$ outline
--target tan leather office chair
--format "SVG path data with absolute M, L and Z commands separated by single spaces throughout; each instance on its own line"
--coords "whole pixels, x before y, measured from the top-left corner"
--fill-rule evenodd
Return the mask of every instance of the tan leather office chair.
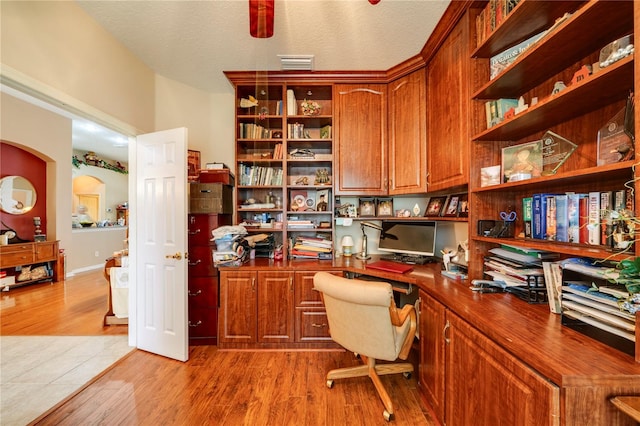
M 413 370 L 412 363 L 391 363 L 377 364 L 377 360 L 394 361 L 398 359 L 407 360 L 417 328 L 415 310 L 412 305 L 407 305 L 398 310 L 393 299 L 392 286 L 388 283 L 346 279 L 324 272 L 317 272 L 314 277 L 314 288 L 322 293 L 328 319 L 330 333 L 333 340 L 348 350 L 360 355 L 365 365 L 331 370 L 327 375 L 327 387 L 332 388 L 334 379 L 370 376 L 385 407 L 383 415 L 387 421 L 393 420 L 394 414 L 392 402 L 378 375 L 402 373 L 408 378 Z

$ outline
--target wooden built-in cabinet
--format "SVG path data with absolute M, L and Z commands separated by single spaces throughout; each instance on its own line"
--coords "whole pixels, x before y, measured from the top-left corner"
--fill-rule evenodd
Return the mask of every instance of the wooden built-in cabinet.
M 600 49 L 624 35 L 634 33 L 634 23 L 640 16 L 638 2 L 589 1 L 585 2 L 522 0 L 486 40 L 471 53 L 473 84 L 471 99 L 472 117 L 471 155 L 469 192 L 470 200 L 469 233 L 470 246 L 469 275 L 471 279 L 483 277 L 483 257 L 489 249 L 504 243 L 556 252 L 566 256 L 619 260 L 630 256 L 634 253 L 616 253 L 606 246 L 571 243 L 517 237 L 523 230 L 522 199 L 537 193 L 584 193 L 625 189 L 625 183 L 637 188 L 634 160 L 597 166 L 597 133 L 623 107 L 638 75 L 633 55 L 624 58 L 575 83 L 571 83 L 574 74 L 583 66 L 599 62 Z M 502 148 L 541 139 L 547 131 L 551 131 L 577 144 L 577 148 L 555 174 L 519 181 L 484 187 L 480 185 L 481 168 L 501 164 Z M 529 48 L 495 78 L 489 79 L 489 58 L 527 37 L 551 27 L 566 12 L 572 13 L 567 19 Z M 529 108 L 489 129 L 486 122 L 485 101 L 501 98 L 515 98 L 523 97 Z M 515 238 L 505 240 L 477 235 L 478 220 L 499 220 L 499 212 L 510 209 L 516 211 Z M 552 95 L 554 84 L 561 80 L 568 86 L 565 90 Z M 639 212 L 640 200 L 635 190 L 635 215 Z M 640 245 L 635 243 L 635 253 L 640 255 Z M 533 97 L 539 98 L 537 104 L 530 103 Z
M 217 344 L 218 275 L 218 271 L 213 262 L 212 251 L 216 250 L 216 244 L 211 241 L 212 235 L 211 231 L 221 226 L 232 224 L 232 215 L 228 214 L 188 214 L 188 311 L 189 341 L 191 345 L 210 344 Z
M 336 195 L 387 195 L 389 187 L 388 177 L 387 142 L 387 84 L 335 84 L 334 89 L 334 96 L 336 105 L 335 120 L 336 134 L 335 157 L 335 189 Z
M 514 425 L 518 424 L 529 425 L 555 424 L 559 416 L 560 397 L 558 387 L 550 383 L 525 364 L 505 351 L 423 291 L 420 291 L 420 347 L 419 384 L 422 396 L 432 409 L 438 421 L 443 424 L 465 426 L 470 424 L 481 425 L 505 424 Z
M 468 184 L 469 174 L 469 82 L 470 78 L 469 61 L 470 26 L 475 24 L 475 20 L 471 20 L 467 11 L 455 26 L 427 65 L 427 109 L 427 169 L 428 177 L 427 192 L 440 191 Z
M 427 158 L 426 97 L 426 73 L 424 67 L 419 69 L 390 83 L 388 87 L 388 136 L 389 144 L 388 149 L 389 195 L 412 194 L 427 192 Z
M 224 348 L 311 348 L 336 347 L 330 338 L 325 310 L 319 294 L 313 288 L 313 278 L 315 271 L 276 270 L 272 271 L 240 271 L 235 269 L 222 269 L 220 278 L 219 347 Z

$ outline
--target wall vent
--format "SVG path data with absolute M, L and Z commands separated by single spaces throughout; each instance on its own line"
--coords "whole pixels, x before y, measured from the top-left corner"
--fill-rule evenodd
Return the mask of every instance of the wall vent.
M 293 70 L 298 71 L 305 70 L 312 71 L 313 69 L 314 55 L 277 55 L 280 59 L 281 63 L 281 69 L 285 71 L 289 70 Z

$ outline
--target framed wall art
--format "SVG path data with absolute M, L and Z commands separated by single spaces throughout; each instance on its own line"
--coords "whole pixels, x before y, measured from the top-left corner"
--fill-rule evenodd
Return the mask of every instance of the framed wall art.
M 429 199 L 425 213 L 425 216 L 429 217 L 440 216 L 443 207 L 447 199 L 444 195 L 439 197 L 432 197 Z
M 199 174 L 201 166 L 201 152 L 193 150 L 188 150 L 187 163 L 188 177 L 188 181 L 191 182 L 197 181 L 199 178 Z

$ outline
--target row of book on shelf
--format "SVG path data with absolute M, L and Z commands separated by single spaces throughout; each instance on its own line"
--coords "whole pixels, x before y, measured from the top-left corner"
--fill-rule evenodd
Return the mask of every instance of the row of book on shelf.
M 566 319 L 584 323 L 629 341 L 635 341 L 635 313 L 640 310 L 640 294 L 630 294 L 625 285 L 616 283 L 619 273 L 612 263 L 582 258 L 559 259 L 559 255 L 551 252 L 504 244 L 489 250 L 484 260 L 484 273 L 495 288 L 515 294 L 520 297 L 525 294 L 538 292 L 546 296 L 527 301 L 534 303 L 546 301 L 551 312 L 563 315 L 563 324 Z
M 244 186 L 278 186 L 282 185 L 283 179 L 283 172 L 282 168 L 278 168 L 255 165 L 250 165 L 241 163 L 238 165 L 239 185 Z
M 627 220 L 635 215 L 633 210 L 634 204 L 633 195 L 630 189 L 621 189 L 614 191 L 594 191 L 587 193 L 575 193 L 571 192 L 562 194 L 544 193 L 537 193 L 522 199 L 523 206 L 524 236 L 529 238 L 592 245 L 600 245 L 615 249 L 627 249 L 634 243 L 633 228 Z
M 292 242 L 290 253 L 290 257 L 297 258 L 322 259 L 332 259 L 333 243 L 329 235 L 319 234 L 318 233 L 313 237 L 298 235 Z M 288 226 L 291 226 L 290 222 Z
M 476 22 L 477 46 L 480 46 L 484 41 L 493 31 L 498 26 L 499 26 L 509 13 L 516 7 L 520 0 L 489 0 L 484 9 L 480 12 L 476 18 Z

